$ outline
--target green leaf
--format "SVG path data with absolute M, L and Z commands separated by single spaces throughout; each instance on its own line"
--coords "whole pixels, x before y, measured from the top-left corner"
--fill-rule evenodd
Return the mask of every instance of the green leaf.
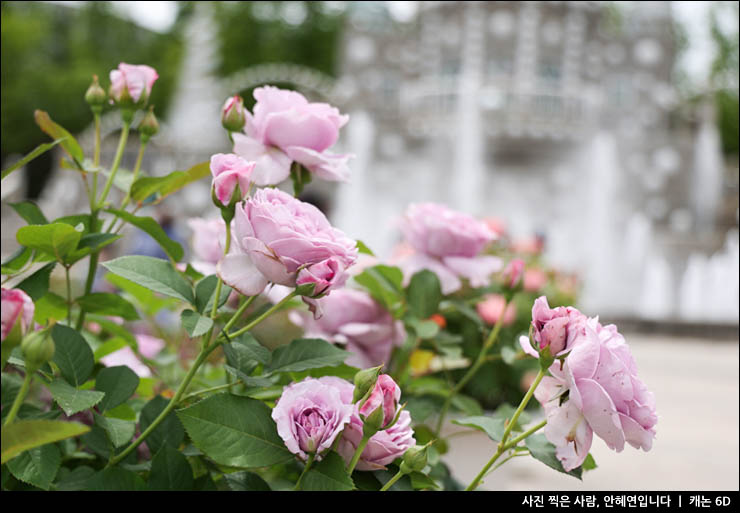
M 17 420 L 11 424 L 2 427 L 1 444 L 2 458 L 0 462 L 4 463 L 24 451 L 50 443 L 83 434 L 90 431 L 90 427 L 76 422 L 72 422 L 49 420 Z
M 135 422 L 123 420 L 115 418 L 110 418 L 100 415 L 95 412 L 94 415 L 95 423 L 105 431 L 114 448 L 120 447 L 131 440 L 135 432 Z
M 211 275 L 204 278 L 198 282 L 195 288 L 195 305 L 198 312 L 204 313 L 210 315 L 213 305 L 213 301 L 219 278 L 215 275 Z M 226 302 L 232 290 L 228 285 L 222 284 L 221 293 L 217 307 L 219 307 Z
M 71 328 L 60 324 L 55 324 L 51 331 L 52 338 L 55 344 L 55 352 L 52 360 L 59 368 L 64 378 L 71 384 L 77 386 L 82 385 L 89 378 L 94 366 L 94 358 L 93 353 L 90 347 L 83 337 L 78 332 Z
M 68 308 L 66 300 L 60 296 L 51 292 L 48 292 L 34 303 L 34 320 L 38 323 L 43 325 L 50 321 L 59 321 L 67 318 Z
M 452 406 L 468 415 L 475 416 L 483 414 L 483 410 L 477 400 L 471 397 L 460 394 L 456 394 L 451 401 Z
M 181 444 L 185 436 L 185 432 L 182 424 L 174 412 L 170 412 L 158 426 L 151 432 L 146 441 L 147 445 L 153 453 L 160 451 L 162 447 L 167 446 L 176 448 Z M 142 432 L 147 429 L 163 410 L 167 407 L 169 400 L 161 396 L 156 396 L 147 403 L 142 410 L 140 416 L 140 428 Z
M 86 486 L 86 490 L 91 491 L 141 491 L 146 490 L 146 483 L 136 473 L 119 467 L 111 467 L 101 471 L 91 477 Z
M 108 340 L 104 343 L 96 348 L 94 352 L 94 358 L 96 362 L 99 362 L 101 358 L 105 356 L 121 349 L 129 345 L 125 339 L 121 337 L 117 336 Z
M 149 315 L 153 316 L 164 308 L 171 308 L 177 304 L 177 300 L 170 297 L 164 298 L 160 298 L 152 291 L 118 275 L 107 273 L 105 279 L 128 294 L 140 309 L 144 311 Z
M 114 408 L 128 399 L 135 392 L 139 382 L 139 377 L 128 367 L 123 365 L 119 366 L 107 367 L 99 371 L 96 377 L 95 386 L 96 390 L 104 392 L 105 396 L 99 405 L 99 410 L 104 411 Z
M 135 422 L 137 416 L 136 412 L 128 403 L 123 403 L 116 407 L 105 412 L 105 417 Z
M 428 476 L 420 472 L 413 472 L 409 475 L 412 487 L 416 490 L 434 489 L 439 487 L 435 481 Z
M 511 404 L 504 403 L 497 408 L 493 414 L 493 417 L 505 421 L 512 418 L 516 410 Z M 530 422 L 530 416 L 524 411 L 520 413 L 520 414 L 516 422 L 512 428 L 514 432 L 523 430 L 523 426 Z
M 340 365 L 351 354 L 346 351 L 339 349 L 322 339 L 296 339 L 289 344 L 276 348 L 273 353 L 271 362 L 265 366 L 265 371 L 270 373 L 281 372 L 298 372 L 313 368 Z
M 580 480 L 582 475 L 582 468 L 579 467 L 568 472 L 565 471 L 561 463 L 556 456 L 556 447 L 547 440 L 544 434 L 535 434 L 525 438 L 525 444 L 531 455 L 536 459 L 542 462 L 546 465 L 560 472 L 576 477 Z
M 14 171 L 22 167 L 32 160 L 44 153 L 65 140 L 65 138 L 60 138 L 52 142 L 41 144 L 18 161 L 2 171 L 0 179 L 3 179 Z
M 80 165 L 84 160 L 84 154 L 82 148 L 73 136 L 65 129 L 53 121 L 45 111 L 37 110 L 34 113 L 34 118 L 38 126 L 48 135 L 55 140 L 52 144 L 60 143 L 67 153 Z M 42 153 L 47 150 L 43 150 L 38 154 Z
M 158 203 L 167 196 L 175 192 L 190 183 L 210 175 L 210 163 L 207 161 L 195 165 L 186 171 L 175 171 L 163 177 L 144 177 L 140 178 L 133 183 L 131 189 L 131 198 L 140 203 L 155 193 L 157 196 L 154 203 Z
M 418 337 L 424 340 L 432 339 L 438 335 L 440 330 L 439 326 L 436 322 L 429 320 L 421 320 L 412 317 L 408 317 L 405 319 L 407 325 L 412 328 Z
M 48 221 L 36 203 L 31 201 L 24 201 L 22 202 L 9 204 L 18 214 L 21 217 L 30 225 L 43 225 L 48 223 Z
M 52 262 L 42 267 L 26 278 L 14 287 L 24 291 L 35 301 L 39 299 L 45 295 L 49 288 L 49 284 L 50 276 L 57 262 Z
M 91 477 L 95 474 L 95 470 L 87 466 L 79 466 L 70 472 L 65 476 L 59 479 L 55 486 L 56 490 L 61 491 L 76 491 L 83 490 L 86 486 Z
M 301 489 L 307 491 L 348 491 L 354 489 L 354 484 L 350 476 L 346 471 L 344 459 L 336 453 L 332 451 L 325 455 L 323 459 L 311 467 L 304 477 L 301 484 Z
M 33 254 L 33 250 L 25 247 L 21 247 L 6 260 L 6 261 L 2 263 L 1 271 L 3 275 L 13 275 L 18 273 L 28 262 Z
M 182 259 L 184 255 L 184 251 L 181 245 L 170 238 L 157 221 L 150 217 L 139 216 L 135 216 L 123 210 L 110 209 L 106 209 L 107 212 L 111 213 L 145 232 L 155 240 L 170 258 L 176 262 Z
M 186 301 L 192 304 L 194 300 L 193 290 L 187 282 L 168 261 L 146 256 L 133 255 L 120 257 L 100 264 L 113 273 L 123 277 L 151 290 Z
M 588 453 L 581 467 L 583 471 L 587 471 L 596 469 L 598 466 L 596 463 L 594 458 L 591 453 Z
M 385 265 L 376 265 L 365 270 L 354 278 L 356 282 L 366 288 L 372 297 L 382 304 L 392 313 L 395 318 L 400 318 L 404 310 L 402 282 L 403 278 L 403 272 L 398 268 Z
M 181 323 L 190 336 L 194 338 L 205 334 L 210 330 L 214 323 L 212 319 L 192 310 L 187 309 L 181 312 Z
M 78 261 L 93 252 L 112 243 L 121 238 L 121 236 L 119 235 L 107 233 L 88 233 L 81 236 L 76 250 L 65 259 L 67 263 L 73 263 Z
M 224 345 L 224 351 L 229 365 L 248 373 L 252 368 L 250 365 L 255 361 L 264 364 L 268 364 L 271 360 L 272 355 L 268 349 L 260 344 L 250 333 L 244 333 L 229 344 Z
M 194 484 L 193 471 L 185 456 L 175 449 L 169 446 L 165 446 L 157 452 L 153 459 L 148 484 L 148 489 L 154 491 L 188 491 L 192 489 Z
M 258 475 L 252 472 L 244 471 L 232 473 L 224 475 L 224 477 L 230 489 L 234 491 L 272 491 L 268 484 Z
M 16 238 L 19 244 L 53 256 L 60 262 L 64 262 L 64 257 L 76 248 L 81 237 L 81 232 L 77 231 L 74 227 L 64 223 L 50 223 L 52 224 L 26 226 L 19 229 L 16 234 Z
M 292 460 L 294 456 L 288 451 L 278 433 L 269 408 L 263 403 L 256 400 L 229 394 L 218 394 L 209 397 L 187 408 L 178 411 L 177 413 L 193 443 L 218 464 L 230 466 L 248 468 L 269 466 Z
M 61 465 L 61 455 L 59 450 L 55 445 L 47 444 L 24 452 L 14 458 L 8 462 L 7 467 L 13 476 L 24 482 L 45 490 L 49 489 Z
M 90 293 L 76 299 L 77 304 L 87 312 L 90 313 L 120 317 L 126 320 L 136 320 L 140 318 L 136 310 L 132 304 L 118 295 L 110 293 Z
M 452 423 L 463 426 L 471 427 L 483 432 L 493 441 L 501 441 L 505 430 L 504 419 L 482 416 L 472 416 L 453 420 Z
M 80 390 L 70 385 L 65 381 L 61 379 L 56 379 L 47 386 L 51 393 L 53 398 L 62 409 L 68 417 L 82 411 L 91 408 L 102 400 L 104 393 L 102 392 L 87 390 Z
M 366 254 L 371 256 L 375 256 L 375 255 L 372 251 L 363 241 L 360 240 L 356 240 L 357 244 L 358 252 L 362 254 Z
M 410 313 L 421 319 L 426 319 L 438 311 L 440 302 L 443 297 L 439 280 L 436 274 L 428 270 L 423 270 L 414 274 L 406 290 L 406 295 Z

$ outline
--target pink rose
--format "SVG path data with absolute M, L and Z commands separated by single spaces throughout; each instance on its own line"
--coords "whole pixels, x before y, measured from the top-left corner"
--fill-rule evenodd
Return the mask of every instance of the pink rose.
M 314 286 L 311 296 L 318 297 L 328 291 L 330 287 L 339 288 L 344 285 L 348 277 L 341 262 L 336 258 L 332 257 L 325 260 L 301 269 L 298 273 L 296 281 L 296 285 L 302 285 L 313 284 Z
M 240 197 L 236 200 L 240 200 L 248 194 L 250 186 L 250 178 L 254 169 L 256 164 L 253 162 L 248 162 L 234 154 L 219 154 L 212 155 L 210 162 L 210 167 L 213 177 L 213 189 L 218 200 L 224 205 L 229 205 L 235 190 L 238 184 L 240 191 Z
M 619 452 L 624 448 L 625 441 L 634 447 L 647 451 L 651 448 L 657 422 L 654 396 L 637 376 L 637 368 L 628 346 L 614 325 L 604 327 L 595 319 L 589 319 L 573 342 L 571 351 L 566 358 L 562 370 L 557 362 L 549 369 L 554 377 L 545 377 L 534 393 L 545 409 L 548 421 L 545 430 L 545 435 L 556 447 L 556 455 L 567 471 L 580 466 L 589 452 L 594 432 L 604 440 L 610 448 Z M 567 392 L 567 401 L 560 399 Z
M 505 287 L 512 289 L 516 288 L 523 278 L 525 267 L 524 261 L 520 259 L 512 259 L 502 273 L 503 282 Z
M 25 334 L 32 326 L 35 308 L 32 300 L 25 292 L 19 289 L 11 289 L 1 288 L 1 341 L 5 339 L 18 323 L 21 336 Z
M 548 278 L 545 272 L 536 268 L 535 268 L 525 270 L 523 281 L 523 287 L 525 291 L 532 292 L 536 292 L 542 289 L 547 284 Z
M 304 328 L 305 336 L 325 339 L 333 343 L 346 345 L 346 349 L 352 353 L 345 363 L 360 368 L 368 368 L 387 363 L 394 347 L 400 345 L 406 337 L 402 321 L 394 321 L 391 315 L 366 292 L 347 288 L 334 291 L 329 295 L 317 300 L 324 315 L 317 321 L 308 315 L 291 312 L 291 320 Z
M 131 98 L 134 104 L 145 103 L 149 97 L 154 83 L 159 78 L 156 70 L 146 65 L 132 65 L 124 63 L 120 63 L 117 70 L 112 70 L 110 73 L 111 86 L 110 91 L 110 95 L 113 101 L 119 103 L 126 100 L 127 96 Z
M 359 409 L 359 413 L 366 417 L 379 408 L 383 409 L 383 422 L 381 427 L 388 425 L 395 417 L 401 393 L 401 390 L 391 377 L 385 373 L 379 376 L 371 393 Z
M 401 224 L 401 229 L 407 241 L 415 251 L 412 255 L 405 257 L 400 263 L 407 281 L 418 271 L 426 269 L 436 273 L 440 280 L 443 294 L 450 294 L 462 286 L 460 278 L 466 278 L 474 288 L 489 285 L 491 274 L 501 269 L 501 260 L 497 257 L 479 254 L 496 237 L 484 223 L 470 216 L 450 209 L 443 205 L 431 203 L 409 205 Z
M 268 282 L 295 287 L 299 273 L 305 269 L 333 258 L 335 263 L 326 264 L 328 269 L 334 268 L 335 276 L 327 280 L 326 268 L 321 273 L 317 267 L 315 272 L 322 275 L 326 283 L 337 283 L 342 280 L 336 276 L 354 263 L 358 253 L 356 242 L 331 226 L 324 214 L 312 205 L 303 202 L 279 189 L 260 189 L 249 199 L 236 207 L 234 226 L 236 250 L 223 258 L 219 265 L 219 274 L 228 285 L 245 295 L 255 295 L 261 292 Z
M 221 115 L 222 124 L 227 130 L 234 132 L 242 130 L 246 121 L 246 111 L 243 104 L 243 100 L 239 95 L 235 95 L 227 99 L 222 109 L 222 117 Z
M 550 310 L 546 296 L 541 296 L 535 300 L 532 310 L 532 317 L 533 337 L 540 350 L 549 346 L 551 354 L 555 356 L 570 350 L 576 337 L 583 334 L 586 327 L 587 317 L 573 307 L 558 307 Z M 520 344 L 526 353 L 538 357 L 538 353 L 531 346 L 528 337 L 524 336 L 520 338 Z
M 476 309 L 480 317 L 488 324 L 493 325 L 503 316 L 503 325 L 506 326 L 512 324 L 516 317 L 516 305 L 512 303 L 506 304 L 506 299 L 501 294 L 489 294 L 484 300 L 476 305 Z
M 272 418 L 276 422 L 278 433 L 284 441 L 287 448 L 305 461 L 310 453 L 316 453 L 317 461 L 321 459 L 320 453 L 330 448 L 336 438 L 343 430 L 353 414 L 353 406 L 351 402 L 351 390 L 349 394 L 349 403 L 345 391 L 344 398 L 338 382 L 344 381 L 334 377 L 326 377 L 315 379 L 309 377 L 300 382 L 292 384 L 284 389 L 282 394 L 272 412 Z
M 193 232 L 192 244 L 193 256 L 191 263 L 192 267 L 204 275 L 210 275 L 216 273 L 216 266 L 223 256 L 223 248 L 225 243 L 226 233 L 226 228 L 223 219 L 219 218 L 208 219 L 196 218 L 192 218 L 188 220 L 188 225 Z
M 245 134 L 234 133 L 234 152 L 251 161 L 257 161 L 254 177 L 255 183 L 260 186 L 278 184 L 290 175 L 291 161 L 299 162 L 311 172 L 322 179 L 333 181 L 346 181 L 349 174 L 347 163 L 351 156 L 332 154 L 326 151 L 337 141 L 340 129 L 350 118 L 346 115 L 341 115 L 337 109 L 325 103 L 310 103 L 299 93 L 270 86 L 255 88 L 254 95 L 256 102 L 252 114 L 246 112 Z

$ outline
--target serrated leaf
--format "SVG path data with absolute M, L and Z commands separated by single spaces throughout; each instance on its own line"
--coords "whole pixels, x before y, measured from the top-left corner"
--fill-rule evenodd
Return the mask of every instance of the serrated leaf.
M 68 417 L 82 411 L 91 408 L 101 401 L 104 395 L 102 392 L 87 390 L 81 390 L 70 385 L 65 381 L 61 379 L 56 379 L 47 386 L 51 393 L 53 398 L 62 409 Z
M 210 330 L 214 323 L 212 319 L 192 310 L 187 309 L 182 311 L 181 316 L 181 323 L 189 335 L 194 338 L 205 334 Z
M 118 406 L 105 412 L 105 417 L 112 418 L 129 421 L 136 421 L 137 414 L 132 407 L 127 403 L 123 403 Z
M 150 434 L 146 441 L 146 443 L 153 453 L 160 451 L 163 446 L 178 447 L 183 441 L 185 434 L 184 427 L 173 410 L 164 419 Z M 167 406 L 170 401 L 161 396 L 156 396 L 147 403 L 142 410 L 140 416 L 140 428 L 142 432 L 148 428 L 151 424 Z
M 95 470 L 87 466 L 78 466 L 58 481 L 55 486 L 56 490 L 61 491 L 76 491 L 83 490 L 92 476 L 95 474 Z
M 146 484 L 136 473 L 119 467 L 112 467 L 103 470 L 93 475 L 86 484 L 86 490 L 91 491 L 141 491 L 146 490 Z
M 565 471 L 561 463 L 556 456 L 556 447 L 546 439 L 545 435 L 541 434 L 533 434 L 525 439 L 525 444 L 531 455 L 536 459 L 542 462 L 546 465 L 558 471 L 572 476 L 581 479 L 583 468 L 579 467 L 568 472 Z
M 135 392 L 139 382 L 139 377 L 128 367 L 123 365 L 119 366 L 107 367 L 99 371 L 96 377 L 95 386 L 96 390 L 104 392 L 105 396 L 99 405 L 99 410 L 104 411 L 111 409 L 126 401 Z
M 482 416 L 470 416 L 459 419 L 453 419 L 452 423 L 463 426 L 471 427 L 483 432 L 493 441 L 501 441 L 505 430 L 504 419 Z
M 36 203 L 32 201 L 29 200 L 21 202 L 8 204 L 16 211 L 16 213 L 30 225 L 43 225 L 48 223 L 48 221 Z
M 142 216 L 135 216 L 123 210 L 110 209 L 106 209 L 106 211 L 135 226 L 146 233 L 154 239 L 171 259 L 176 262 L 183 258 L 184 251 L 181 245 L 177 242 L 171 239 L 157 221 L 150 217 Z
M 65 223 L 52 223 L 50 224 L 25 226 L 19 229 L 16 234 L 16 238 L 19 244 L 52 256 L 59 262 L 64 262 L 64 258 L 77 247 L 81 237 L 81 233 L 71 226 Z
M 70 422 L 50 420 L 17 420 L 9 425 L 2 427 L 1 443 L 2 461 L 4 463 L 24 451 L 50 443 L 83 434 L 90 431 L 89 427 L 76 422 Z
M 139 315 L 133 305 L 118 295 L 109 293 L 92 293 L 79 297 L 75 300 L 81 308 L 90 313 L 94 313 L 102 315 L 115 316 L 121 317 L 125 320 L 136 320 L 140 318 Z
M 323 459 L 311 467 L 304 477 L 301 483 L 301 489 L 307 491 L 348 491 L 354 489 L 354 482 L 347 472 L 343 458 L 333 451 L 325 455 Z
M 57 262 L 52 262 L 45 265 L 23 280 L 15 287 L 22 290 L 27 293 L 32 300 L 36 301 L 45 295 L 49 288 L 50 276 Z
M 2 263 L 2 267 L 1 271 L 3 275 L 13 275 L 21 271 L 31 258 L 34 252 L 30 248 L 20 247 L 17 251 L 10 256 L 6 261 Z
M 267 483 L 256 473 L 245 471 L 232 473 L 224 475 L 224 477 L 229 487 L 232 491 L 271 491 L 271 489 Z
M 188 491 L 192 489 L 194 484 L 193 471 L 185 456 L 175 449 L 166 445 L 157 452 L 152 461 L 151 470 L 149 476 L 148 489 L 154 491 Z
M 94 415 L 95 423 L 105 431 L 107 436 L 115 449 L 122 446 L 131 440 L 135 432 L 135 422 L 103 416 L 95 412 Z
M 197 311 L 209 315 L 212 309 L 214 296 L 218 281 L 217 275 L 210 275 L 202 279 L 196 284 L 195 291 L 195 305 Z M 227 300 L 232 290 L 228 285 L 222 283 L 222 288 L 217 308 L 224 304 Z
M 92 350 L 81 334 L 69 327 L 59 324 L 55 324 L 51 331 L 51 335 L 55 345 L 55 352 L 52 360 L 59 368 L 65 380 L 71 384 L 77 386 L 82 385 L 89 378 L 94 366 L 94 358 Z
M 140 309 L 153 316 L 164 308 L 170 308 L 177 304 L 177 300 L 171 297 L 159 298 L 153 291 L 146 288 L 118 275 L 107 273 L 104 278 L 112 284 L 119 288 L 127 294 L 131 296 L 131 298 Z
M 45 111 L 39 110 L 34 111 L 34 118 L 38 126 L 55 141 L 52 144 L 60 143 L 67 153 L 80 165 L 84 160 L 84 154 L 82 148 L 73 136 L 65 129 L 53 121 Z
M 248 373 L 252 370 L 251 364 L 255 361 L 264 364 L 270 363 L 272 356 L 269 350 L 263 346 L 249 333 L 245 333 L 235 339 L 233 339 L 231 343 L 224 345 L 224 350 L 228 363 L 235 368 Z
M 416 490 L 434 489 L 439 487 L 435 481 L 428 476 L 420 472 L 413 472 L 409 475 L 411 482 L 411 486 Z
M 246 468 L 263 467 L 289 461 L 295 457 L 287 449 L 279 436 L 269 408 L 263 403 L 256 400 L 229 394 L 218 394 L 209 397 L 187 408 L 178 410 L 177 414 L 194 444 L 218 464 Z
M 68 313 L 68 305 L 65 299 L 51 292 L 48 292 L 34 302 L 34 321 L 42 325 L 48 322 L 59 321 L 65 319 Z
M 439 280 L 436 274 L 428 270 L 422 270 L 413 275 L 406 290 L 406 294 L 409 311 L 412 314 L 421 319 L 426 319 L 438 311 L 440 302 L 443 297 Z
M 7 467 L 13 476 L 24 482 L 45 490 L 49 489 L 61 465 L 61 455 L 59 450 L 54 444 L 48 444 L 34 448 L 24 452 L 7 462 Z
M 121 236 L 119 235 L 108 233 L 87 233 L 82 235 L 75 251 L 68 255 L 65 261 L 70 264 L 76 262 L 95 251 L 96 251 L 112 243 L 121 238 Z
M 146 256 L 133 255 L 120 257 L 100 264 L 110 271 L 148 289 L 173 297 L 184 300 L 191 304 L 195 301 L 192 288 L 168 261 Z
M 3 170 L 0 179 L 3 179 L 15 170 L 19 169 L 34 159 L 65 140 L 65 138 L 60 138 L 52 142 L 41 144 L 19 160 L 7 168 Z
M 153 204 L 158 203 L 167 196 L 175 192 L 190 183 L 210 175 L 210 163 L 207 161 L 195 165 L 186 171 L 175 171 L 163 177 L 144 177 L 140 178 L 133 183 L 131 189 L 131 196 L 134 201 L 141 202 L 154 194 L 158 195 Z
M 275 348 L 270 363 L 265 366 L 265 371 L 270 373 L 283 372 L 298 372 L 313 368 L 340 365 L 351 354 L 346 351 L 339 349 L 326 341 L 321 339 L 296 339 L 289 344 Z

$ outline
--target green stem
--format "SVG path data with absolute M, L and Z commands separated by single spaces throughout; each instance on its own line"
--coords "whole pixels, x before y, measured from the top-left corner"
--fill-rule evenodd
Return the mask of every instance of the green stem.
M 10 411 L 4 423 L 5 427 L 13 422 L 28 392 L 33 375 L 27 368 L 25 377 L 21 387 L 14 401 Z
M 362 453 L 367 445 L 371 437 L 364 435 L 360 442 L 347 469 L 348 474 L 352 474 L 360 458 Z
M 502 314 L 497 321 L 483 345 L 481 351 L 473 364 L 468 371 L 452 390 L 446 399 L 440 412 L 435 432 L 437 438 L 439 437 L 444 421 L 446 415 L 453 399 L 474 376 L 486 360 L 486 354 L 496 341 L 503 326 L 504 315 Z M 503 305 L 502 313 L 505 311 L 509 303 L 508 302 Z
M 141 142 L 133 173 L 131 186 L 127 192 L 118 210 L 124 210 L 131 200 L 131 192 L 133 185 L 136 181 L 140 172 L 140 170 L 144 154 L 147 146 L 147 142 Z M 107 233 L 111 232 L 118 219 L 114 216 L 106 232 Z M 125 220 L 121 219 L 122 224 L 125 224 Z
M 97 209 L 102 208 L 112 185 L 115 176 L 118 170 L 126 144 L 129 131 L 130 123 L 124 121 L 123 124 L 118 146 L 111 169 L 110 173 L 100 197 L 97 203 Z
M 84 294 L 85 296 L 91 292 L 96 272 L 99 256 L 99 252 L 94 252 L 90 254 L 88 272 L 85 285 Z M 90 232 L 93 233 L 97 231 L 98 211 L 99 210 L 95 209 L 91 212 L 90 219 Z M 76 330 L 80 330 L 83 326 L 86 313 L 84 308 L 80 308 L 80 312 L 76 324 Z
M 300 486 L 305 475 L 308 471 L 313 463 L 315 458 L 315 453 L 310 453 L 306 462 L 303 470 L 297 481 L 295 486 L 294 491 L 300 490 Z
M 233 333 L 227 335 L 230 340 L 250 330 L 254 327 L 297 295 L 295 290 L 288 295 L 261 315 L 252 321 L 246 326 L 240 329 Z
M 233 324 L 237 322 L 240 317 L 256 298 L 258 296 L 251 296 L 243 303 L 242 303 L 224 327 L 222 331 L 227 332 L 233 325 Z
M 70 327 L 72 323 L 71 318 L 72 299 L 71 290 L 71 286 L 69 270 L 70 270 L 69 266 L 65 266 L 66 289 L 67 299 L 67 310 L 68 308 L 67 317 L 67 322 Z
M 191 368 L 178 388 L 175 394 L 166 407 L 145 431 L 123 451 L 114 457 L 111 458 L 105 468 L 115 465 L 120 462 L 148 437 L 151 433 L 166 417 L 175 407 L 180 401 L 185 391 L 199 368 L 205 361 L 209 354 L 220 345 L 216 343 L 202 350 Z
M 501 440 L 498 445 L 497 450 L 493 456 L 468 486 L 464 491 L 471 491 L 476 488 L 489 469 L 505 451 L 513 447 L 517 443 L 533 433 L 545 425 L 546 421 L 540 423 L 514 439 L 507 445 L 507 440 L 520 415 L 525 408 L 532 396 L 536 388 L 544 376 L 546 371 L 540 368 L 539 373 L 525 395 L 511 419 L 509 420 Z
M 222 278 L 219 275 L 215 291 L 213 303 L 210 315 L 211 320 L 215 319 L 217 313 L 223 282 Z M 226 238 L 224 250 L 224 255 L 228 254 L 230 247 L 231 237 L 230 228 L 230 224 L 226 223 Z M 215 323 L 214 323 L 208 331 L 204 338 L 201 340 L 205 348 L 210 342 Z
M 386 491 L 401 478 L 404 474 L 403 472 L 399 470 L 380 490 L 381 491 Z
M 95 208 L 95 201 L 97 194 L 97 186 L 99 170 L 101 143 L 101 122 L 99 113 L 94 113 L 95 127 L 94 165 L 95 171 L 93 176 L 91 196 L 91 210 Z

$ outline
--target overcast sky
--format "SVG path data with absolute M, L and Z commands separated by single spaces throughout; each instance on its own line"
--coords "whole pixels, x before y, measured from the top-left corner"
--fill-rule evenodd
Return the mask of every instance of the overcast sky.
M 689 38 L 689 47 L 683 59 L 681 65 L 695 81 L 700 82 L 707 76 L 713 53 L 712 42 L 710 37 L 708 16 L 711 2 L 695 1 L 671 1 L 674 14 L 686 28 Z M 118 1 L 111 2 L 118 13 L 149 29 L 162 32 L 167 31 L 175 20 L 177 13 L 177 3 L 170 1 L 149 1 L 145 2 L 131 1 Z M 415 2 L 403 1 L 387 2 L 393 16 L 403 20 L 413 16 L 416 10 Z M 723 21 L 728 24 L 728 29 L 737 31 L 738 20 L 734 17 L 730 18 L 724 17 Z M 77 1 L 71 2 L 54 2 L 76 5 L 82 3 Z

